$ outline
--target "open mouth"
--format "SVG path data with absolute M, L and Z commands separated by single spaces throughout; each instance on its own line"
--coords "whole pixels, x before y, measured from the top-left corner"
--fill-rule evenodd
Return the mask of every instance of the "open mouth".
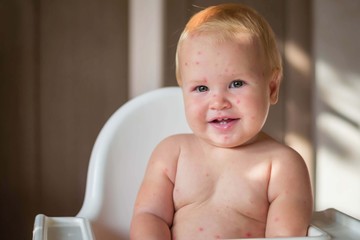
M 222 118 L 218 119 L 215 119 L 210 122 L 213 123 L 222 125 L 225 125 L 235 120 L 236 119 L 228 118 Z
M 215 119 L 210 121 L 209 123 L 214 126 L 221 129 L 227 129 L 234 125 L 239 119 L 237 118 L 217 118 Z

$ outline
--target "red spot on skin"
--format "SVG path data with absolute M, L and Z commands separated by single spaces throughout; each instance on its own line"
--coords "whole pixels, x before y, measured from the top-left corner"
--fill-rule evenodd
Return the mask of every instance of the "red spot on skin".
M 215 239 L 220 239 L 221 238 L 220 235 L 215 235 Z
M 240 104 L 240 100 L 238 98 L 236 102 L 238 104 Z
M 200 55 L 203 53 L 200 51 L 199 50 L 197 54 Z
M 199 232 L 203 232 L 204 230 L 204 228 L 203 227 L 199 227 L 198 230 Z
M 196 65 L 199 65 L 200 64 L 199 61 L 196 61 Z
M 206 173 L 206 177 L 209 177 L 209 173 Z
M 274 221 L 277 222 L 279 221 L 279 218 L 277 217 L 275 217 Z
M 188 62 L 185 62 L 185 66 L 188 66 Z
M 250 232 L 247 232 L 246 235 L 246 237 L 250 238 L 252 235 Z

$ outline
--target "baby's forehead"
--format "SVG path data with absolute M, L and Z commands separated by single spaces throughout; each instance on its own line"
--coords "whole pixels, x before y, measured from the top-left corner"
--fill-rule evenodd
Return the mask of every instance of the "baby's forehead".
M 197 32 L 186 35 L 188 36 L 183 39 L 179 47 L 180 52 L 183 52 L 183 48 L 187 50 L 192 49 L 209 47 L 215 48 L 219 46 L 224 45 L 251 46 L 257 48 L 262 48 L 260 39 L 255 35 L 248 32 L 243 32 L 230 35 L 231 34 L 226 34 L 211 32 Z
M 206 40 L 207 41 L 212 43 L 217 44 L 228 42 L 240 42 L 238 43 L 245 42 L 243 43 L 248 42 L 259 41 L 260 39 L 258 36 L 253 33 L 249 31 L 235 31 L 220 30 L 216 31 L 198 31 L 190 32 L 184 37 L 183 42 L 188 41 Z

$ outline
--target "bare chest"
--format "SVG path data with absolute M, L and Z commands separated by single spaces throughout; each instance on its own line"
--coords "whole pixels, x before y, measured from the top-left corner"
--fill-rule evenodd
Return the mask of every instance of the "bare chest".
M 260 158 L 252 159 L 251 157 L 244 159 L 233 157 L 212 162 L 196 157 L 198 158 L 180 158 L 178 164 L 177 173 L 174 188 L 174 196 L 175 211 L 190 205 L 207 205 L 222 209 L 231 209 L 246 216 L 259 220 L 264 220 L 266 217 L 268 206 L 267 190 L 270 172 L 270 165 L 269 161 L 258 159 Z

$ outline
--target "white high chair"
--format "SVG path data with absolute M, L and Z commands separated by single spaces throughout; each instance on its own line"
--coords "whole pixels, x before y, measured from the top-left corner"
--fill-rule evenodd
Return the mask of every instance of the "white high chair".
M 58 240 L 77 239 L 90 240 L 94 239 L 101 240 L 120 240 L 129 239 L 129 230 L 134 201 L 145 171 L 147 162 L 154 147 L 164 138 L 172 134 L 190 132 L 186 122 L 180 87 L 168 87 L 149 92 L 133 99 L 117 110 L 107 122 L 99 134 L 92 151 L 88 172 L 85 197 L 83 205 L 76 217 L 48 217 L 42 214 L 36 215 L 33 234 L 33 240 Z M 360 230 L 360 222 L 335 210 L 331 209 L 321 212 L 315 213 L 313 223 L 309 230 L 309 237 L 299 238 L 284 238 L 301 240 L 310 239 L 336 239 L 337 232 L 331 232 L 334 226 L 338 229 L 343 226 L 343 233 L 348 234 L 346 239 L 360 239 L 360 232 L 353 233 L 345 226 L 349 224 Z M 341 225 L 335 225 L 341 221 Z

